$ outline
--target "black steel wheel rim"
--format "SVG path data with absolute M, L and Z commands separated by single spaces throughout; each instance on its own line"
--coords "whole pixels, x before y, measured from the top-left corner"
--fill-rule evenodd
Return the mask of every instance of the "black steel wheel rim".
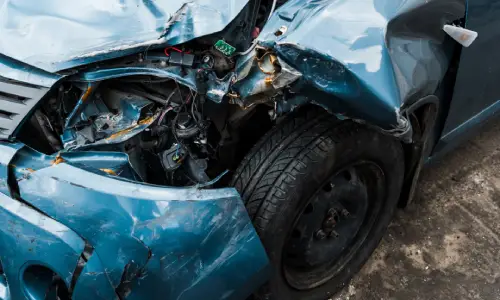
M 360 248 L 365 241 L 380 213 L 385 198 L 386 182 L 383 171 L 375 162 L 367 161 L 360 161 L 343 168 L 337 172 L 322 184 L 308 201 L 302 207 L 294 220 L 294 224 L 288 234 L 287 240 L 283 249 L 283 258 L 282 265 L 285 278 L 290 286 L 299 290 L 305 290 L 314 288 L 326 282 L 338 274 Z

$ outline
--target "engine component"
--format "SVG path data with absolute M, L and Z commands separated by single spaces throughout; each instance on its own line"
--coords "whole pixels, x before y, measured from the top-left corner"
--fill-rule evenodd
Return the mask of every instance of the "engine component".
M 227 56 L 223 53 L 215 49 L 210 51 L 209 50 L 209 54 L 205 55 L 203 62 L 203 67 L 207 69 L 213 69 L 220 78 L 224 77 L 227 74 L 228 70 L 232 70 L 235 66 L 235 62 L 232 58 Z
M 170 53 L 170 57 L 169 62 L 172 65 L 178 65 L 186 67 L 191 67 L 193 66 L 195 55 L 182 52 L 180 52 L 174 51 Z
M 61 137 L 65 149 L 69 149 L 73 150 L 84 147 L 90 144 L 94 146 L 101 145 L 107 145 L 121 143 L 138 134 L 148 127 L 159 116 L 153 109 L 152 102 L 139 96 L 135 96 L 114 90 L 108 90 L 102 96 L 100 95 L 88 100 L 81 108 L 80 114 L 74 118 L 75 126 L 65 128 Z
M 209 55 L 205 55 L 202 59 L 202 63 L 204 64 L 201 66 L 207 69 L 211 69 L 214 68 L 215 61 L 214 60 L 213 56 Z
M 176 136 L 183 139 L 190 138 L 196 136 L 200 131 L 200 129 L 193 118 L 193 116 L 186 112 L 181 112 L 183 113 L 179 113 L 176 124 L 175 123 L 176 132 Z
M 186 155 L 186 154 L 183 148 L 178 144 L 174 144 L 171 148 L 161 153 L 161 161 L 164 168 L 167 172 L 171 172 L 179 168 L 182 164 Z
M 205 172 L 208 166 L 207 160 L 205 159 L 197 159 L 189 157 L 186 160 L 186 162 L 185 166 L 190 177 L 196 181 L 198 183 L 205 183 L 209 181 L 210 179 L 206 173 Z

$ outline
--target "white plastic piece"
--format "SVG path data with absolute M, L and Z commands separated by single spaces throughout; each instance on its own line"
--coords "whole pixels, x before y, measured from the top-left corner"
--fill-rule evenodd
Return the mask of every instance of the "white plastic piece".
M 443 30 L 450 36 L 459 43 L 465 47 L 469 47 L 475 40 L 477 38 L 478 34 L 477 32 L 460 27 L 455 26 L 451 25 L 444 25 Z

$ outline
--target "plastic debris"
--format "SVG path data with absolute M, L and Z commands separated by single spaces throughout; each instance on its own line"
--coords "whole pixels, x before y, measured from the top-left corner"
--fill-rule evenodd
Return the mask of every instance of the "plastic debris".
M 465 47 L 469 47 L 475 40 L 477 38 L 478 34 L 477 32 L 460 27 L 451 25 L 446 25 L 442 28 L 446 33 L 459 43 Z

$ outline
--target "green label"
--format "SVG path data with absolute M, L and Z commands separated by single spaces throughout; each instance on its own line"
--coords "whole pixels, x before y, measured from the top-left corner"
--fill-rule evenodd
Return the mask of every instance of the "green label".
M 214 46 L 215 48 L 226 56 L 231 56 L 236 50 L 236 48 L 230 45 L 224 41 L 223 40 L 219 40 Z

